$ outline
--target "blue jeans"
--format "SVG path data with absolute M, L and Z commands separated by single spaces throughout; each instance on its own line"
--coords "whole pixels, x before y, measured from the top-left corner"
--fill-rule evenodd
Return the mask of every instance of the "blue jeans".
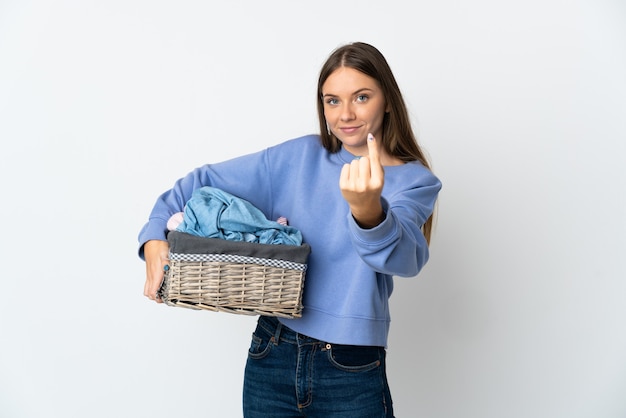
M 385 360 L 386 353 L 384 347 L 353 346 L 329 344 L 297 333 L 281 324 L 276 318 L 261 316 L 254 331 L 245 371 L 243 398 L 244 418 L 295 418 L 299 417 L 342 418 L 376 418 L 393 417 L 393 407 L 386 375 Z

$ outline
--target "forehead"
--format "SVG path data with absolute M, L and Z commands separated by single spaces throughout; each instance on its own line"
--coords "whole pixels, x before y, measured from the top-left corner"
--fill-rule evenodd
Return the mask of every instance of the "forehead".
M 362 89 L 379 90 L 378 84 L 375 79 L 353 68 L 347 67 L 340 67 L 332 72 L 325 81 L 322 86 L 322 95 L 331 94 L 335 95 L 346 94 L 351 94 Z

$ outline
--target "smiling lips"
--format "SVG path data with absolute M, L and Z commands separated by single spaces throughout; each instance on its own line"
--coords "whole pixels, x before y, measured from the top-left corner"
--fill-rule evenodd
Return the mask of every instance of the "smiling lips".
M 346 134 L 351 134 L 359 130 L 360 128 L 360 126 L 356 127 L 343 127 L 339 128 L 340 130 Z

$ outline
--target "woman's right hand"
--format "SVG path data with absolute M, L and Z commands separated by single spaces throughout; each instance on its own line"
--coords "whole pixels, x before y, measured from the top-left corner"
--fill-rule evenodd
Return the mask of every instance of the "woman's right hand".
M 168 261 L 169 246 L 167 241 L 155 240 L 149 240 L 144 245 L 144 256 L 146 263 L 146 281 L 144 287 L 144 296 L 161 304 L 162 300 L 158 297 L 157 293 L 162 283 L 164 276 L 164 266 L 168 264 L 169 260 Z

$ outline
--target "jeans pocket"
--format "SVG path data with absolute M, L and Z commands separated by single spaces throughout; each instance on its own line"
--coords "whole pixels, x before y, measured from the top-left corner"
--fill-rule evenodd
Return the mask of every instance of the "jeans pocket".
M 267 356 L 271 350 L 272 344 L 270 343 L 270 339 L 261 337 L 253 333 L 249 350 L 248 354 L 249 358 L 254 359 L 261 359 Z
M 365 372 L 376 368 L 381 365 L 381 357 L 385 354 L 380 352 L 384 350 L 382 347 L 359 346 L 333 345 L 327 351 L 330 363 L 339 370 L 350 372 Z

